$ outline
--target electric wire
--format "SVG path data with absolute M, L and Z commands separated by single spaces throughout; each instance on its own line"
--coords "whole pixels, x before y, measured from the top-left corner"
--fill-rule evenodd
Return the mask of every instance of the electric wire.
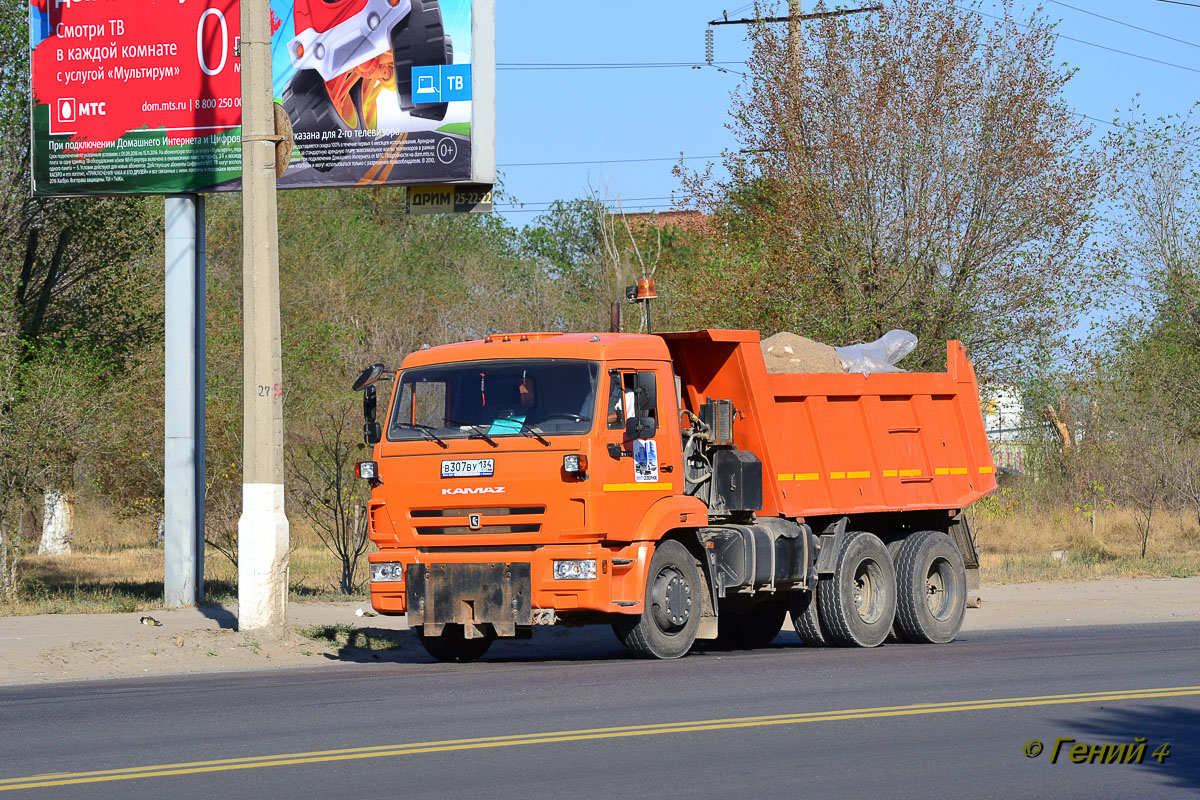
M 1057 32 L 1055 37 L 1078 43 L 1162 65 L 1173 67 L 1190 72 L 1200 74 L 1200 69 L 1171 62 L 1089 41 L 1065 35 Z M 953 7 L 961 11 L 978 15 L 1000 21 L 1004 21 L 1004 18 L 978 10 L 955 5 Z M 1023 28 L 1028 27 L 1017 23 L 1013 23 Z
M 1198 48 L 1200 48 L 1200 44 L 1175 37 L 1145 28 L 1091 11 L 1074 6 L 1060 0 L 1049 0 L 1050 3 L 1064 7 L 1085 14 L 1133 29 L 1176 42 Z

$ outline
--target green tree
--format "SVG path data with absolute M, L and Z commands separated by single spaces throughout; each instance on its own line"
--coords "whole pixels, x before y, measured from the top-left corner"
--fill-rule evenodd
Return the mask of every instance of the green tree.
M 1056 345 L 1096 290 L 1086 257 L 1102 163 L 1086 146 L 1087 128 L 1072 114 L 1061 93 L 1074 72 L 1054 61 L 1054 28 L 1039 12 L 1018 23 L 1007 0 L 996 24 L 973 11 L 935 0 L 888 0 L 878 12 L 804 22 L 801 39 L 789 42 L 787 27 L 760 23 L 750 28 L 752 72 L 733 99 L 731 129 L 741 146 L 723 160 L 728 176 L 679 169 L 693 205 L 709 213 L 717 245 L 698 285 L 698 319 L 757 327 L 768 333 L 786 328 L 836 344 L 870 340 L 897 326 L 918 334 L 921 344 L 905 366 L 940 369 L 945 338 L 965 339 L 982 371 L 1007 372 L 1029 353 Z

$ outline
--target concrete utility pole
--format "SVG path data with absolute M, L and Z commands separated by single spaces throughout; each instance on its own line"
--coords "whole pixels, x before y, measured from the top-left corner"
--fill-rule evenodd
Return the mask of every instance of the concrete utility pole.
M 243 509 L 238 526 L 239 630 L 278 626 L 285 623 L 288 586 L 289 525 L 284 509 L 283 460 L 283 416 L 276 190 L 276 155 L 270 43 L 269 0 L 241 0 L 241 20 L 243 215 L 244 446 Z

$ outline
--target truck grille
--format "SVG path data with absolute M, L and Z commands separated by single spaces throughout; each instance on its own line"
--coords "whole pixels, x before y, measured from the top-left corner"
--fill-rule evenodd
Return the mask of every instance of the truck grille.
M 419 536 L 511 534 L 540 533 L 545 506 L 513 506 L 508 507 L 469 507 L 413 509 L 408 513 L 414 533 Z M 474 514 L 479 516 L 479 526 L 473 529 L 470 525 L 470 519 Z M 522 521 L 513 521 L 511 517 L 521 517 Z

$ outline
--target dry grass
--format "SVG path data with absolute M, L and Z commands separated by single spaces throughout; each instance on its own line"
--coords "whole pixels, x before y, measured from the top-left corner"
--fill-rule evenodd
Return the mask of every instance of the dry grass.
M 76 529 L 72 556 L 37 556 L 35 541 L 21 560 L 22 585 L 17 603 L 0 602 L 0 616 L 52 613 L 84 613 L 144 611 L 163 607 L 163 551 L 157 547 L 156 521 L 150 517 L 120 518 L 99 505 L 80 502 L 76 509 Z M 349 599 L 337 591 L 341 566 L 309 527 L 293 522 L 291 527 L 290 594 L 293 599 Z M 206 548 L 205 561 L 206 602 L 236 602 L 237 575 L 235 565 L 213 548 Z
M 1009 583 L 1055 580 L 1080 580 L 1115 577 L 1188 577 L 1200 573 L 1200 527 L 1194 514 L 1175 511 L 1155 511 L 1145 559 L 1140 555 L 1140 539 L 1132 512 L 1124 509 L 1101 509 L 1093 526 L 1089 514 L 1061 503 L 1041 504 L 1007 490 L 978 503 L 968 512 L 981 550 L 982 581 L 996 583 Z

